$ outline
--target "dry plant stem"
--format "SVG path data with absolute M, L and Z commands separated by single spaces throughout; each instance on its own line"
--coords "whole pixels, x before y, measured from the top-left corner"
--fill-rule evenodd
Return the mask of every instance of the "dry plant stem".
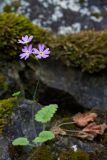
M 75 133 L 79 133 L 81 131 L 72 130 L 62 129 L 65 131 Z
M 60 127 L 64 125 L 76 124 L 74 123 L 76 122 L 65 122 L 67 123 L 62 123 L 57 126 Z

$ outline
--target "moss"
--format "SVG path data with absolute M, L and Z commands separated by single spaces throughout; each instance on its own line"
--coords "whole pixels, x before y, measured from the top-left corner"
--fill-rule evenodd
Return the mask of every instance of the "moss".
M 3 11 L 8 13 L 12 12 L 16 12 L 20 6 L 21 5 L 19 1 L 17 0 L 13 1 L 12 0 L 11 4 L 8 4 L 4 6 Z
M 103 135 L 101 139 L 101 143 L 105 145 L 106 144 L 107 146 L 107 130 Z
M 103 158 L 107 156 L 106 152 L 107 153 L 106 149 L 103 149 L 103 151 L 100 151 L 98 150 L 94 152 L 90 152 L 90 160 L 101 160 L 105 159 L 106 158 Z
M 84 151 L 80 150 L 79 150 L 76 152 L 69 150 L 71 151 L 63 151 L 60 155 L 60 160 L 90 160 L 89 155 L 89 154 Z
M 84 4 L 85 2 L 85 0 L 79 0 L 80 5 L 81 4 Z
M 23 146 L 17 146 L 9 145 L 8 149 L 9 153 L 9 155 L 11 158 L 13 160 L 17 159 L 18 160 L 24 159 L 27 153 L 25 151 Z M 21 157 L 21 158 L 20 159 L 20 157 Z
M 97 31 L 91 31 L 79 32 L 81 33 L 65 36 L 60 36 L 56 45 L 58 49 L 59 48 L 60 48 L 60 52 L 62 53 L 60 57 L 63 63 L 69 66 L 77 67 L 83 71 L 86 71 L 90 73 L 97 72 L 98 72 L 105 69 L 107 66 L 107 30 L 103 30 L 105 31 L 95 32 Z
M 3 58 L 7 60 L 7 59 L 16 60 L 16 56 L 21 52 L 22 46 L 17 43 L 17 40 L 22 37 L 22 36 L 27 34 L 30 35 L 34 35 L 33 45 L 34 43 L 36 47 L 36 44 L 41 43 L 45 43 L 51 49 L 51 53 L 54 55 L 54 59 L 58 59 L 62 61 L 62 63 L 66 65 L 67 66 L 76 67 L 86 72 L 92 73 L 101 71 L 107 68 L 107 30 L 96 32 L 98 31 L 86 31 L 75 34 L 64 36 L 58 36 L 54 35 L 50 32 L 42 28 L 32 24 L 28 19 L 23 16 L 14 14 L 12 13 L 2 13 L 4 14 L 0 14 L 0 58 L 3 59 Z
M 30 160 L 53 160 L 53 158 L 50 148 L 49 148 L 45 146 L 41 146 L 43 147 L 39 147 L 33 150 L 31 155 L 29 159 Z
M 4 91 L 8 89 L 8 84 L 6 80 L 6 78 L 1 72 L 0 75 L 0 91 L 4 90 Z
M 8 99 L 0 100 L 0 133 L 2 133 L 2 132 L 4 128 L 4 127 L 8 121 L 8 119 L 12 112 L 14 107 L 15 107 L 16 103 L 16 98 L 10 98 Z
M 96 17 L 98 19 L 103 16 L 102 13 L 96 12 L 92 12 L 91 15 L 92 16 Z
M 48 42 L 48 40 L 51 35 L 51 33 L 46 31 L 46 30 L 34 25 L 30 22 L 30 20 L 25 17 L 21 15 L 17 15 L 13 13 L 2 13 L 4 14 L 0 14 L 0 57 L 3 59 L 9 59 L 14 60 L 14 57 L 16 60 L 16 55 L 17 55 L 21 52 L 22 46 L 17 43 L 18 39 L 22 37 L 24 35 L 33 35 L 34 37 L 33 43 L 36 45 L 36 44 L 41 43 Z

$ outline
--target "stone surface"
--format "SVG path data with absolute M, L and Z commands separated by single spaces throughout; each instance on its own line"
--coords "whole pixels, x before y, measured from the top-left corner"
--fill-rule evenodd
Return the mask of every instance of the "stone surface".
M 15 92 L 17 91 L 21 91 L 22 95 L 24 95 L 24 89 L 22 84 L 21 81 L 19 74 L 19 67 L 21 71 L 22 67 L 23 68 L 20 63 L 19 65 L 18 63 L 18 65 L 10 63 L 5 61 L 1 61 L 0 64 L 0 69 L 1 67 L 0 72 L 0 99 L 4 98 L 5 96 L 6 98 L 10 96 Z
M 77 148 L 85 151 L 91 153 L 89 152 L 94 152 L 98 150 L 101 152 L 104 150 L 104 146 L 101 144 L 97 144 L 96 142 L 92 143 L 93 142 L 81 141 L 80 139 L 74 138 L 70 136 L 66 137 L 61 137 L 56 141 L 54 145 L 55 145 L 58 150 L 60 150 L 62 148 L 69 149 L 67 148 L 71 149 L 73 147 L 71 146 L 77 145 Z M 64 148 L 62 147 L 64 146 Z
M 78 103 L 82 106 L 86 108 L 103 110 L 107 110 L 107 78 L 106 73 L 90 74 L 83 73 L 78 69 L 72 68 L 68 68 L 60 64 L 60 62 L 54 61 L 52 62 L 50 61 L 45 64 L 42 63 L 41 67 L 37 66 L 36 71 L 36 73 L 35 73 L 42 82 L 49 87 L 54 88 L 58 90 L 58 89 L 70 94 L 76 101 Z
M 30 139 L 32 139 L 36 137 L 40 131 L 42 129 L 41 124 L 35 122 L 34 117 L 35 113 L 42 108 L 41 107 L 41 106 L 35 102 L 29 100 L 25 100 L 21 102 L 17 108 L 15 108 L 15 111 L 7 127 L 6 128 L 6 135 L 11 138 L 15 138 L 19 136 L 24 136 Z
M 34 139 L 42 129 L 42 125 L 38 123 L 34 120 L 34 115 L 39 109 L 40 111 L 41 106 L 35 102 L 28 100 L 22 100 L 15 109 L 15 110 L 13 114 L 11 117 L 10 121 L 9 121 L 7 126 L 6 127 L 2 136 L 0 136 L 0 160 L 11 160 L 11 159 L 10 155 L 14 157 L 15 159 L 15 155 L 13 151 L 14 156 L 10 151 L 9 148 L 11 146 L 12 140 L 18 137 L 26 137 L 30 140 Z M 27 153 L 29 149 L 29 147 L 25 147 L 24 151 L 25 149 L 26 154 L 25 154 L 21 156 L 24 156 L 24 159 L 27 158 Z M 18 156 L 19 160 L 20 158 L 20 153 Z M 21 159 L 22 160 L 23 160 L 23 158 Z
M 11 160 L 11 158 L 10 158 L 8 150 L 9 140 L 5 137 L 0 136 L 0 159 L 3 160 Z
M 24 14 L 25 15 L 31 19 L 33 23 L 34 23 L 54 31 L 62 34 L 78 32 L 81 30 L 91 29 L 96 28 L 94 29 L 100 30 L 106 28 L 107 28 L 107 1 L 105 0 L 58 0 L 52 0 L 54 1 L 48 0 L 20 0 L 20 3 L 21 5 L 18 10 L 18 13 Z M 5 4 L 11 4 L 12 1 L 18 1 L 16 0 L 4 0 L 6 1 L 0 0 L 0 9 L 1 13 L 3 10 L 3 6 L 5 6 Z
M 62 152 L 65 151 L 69 151 L 71 149 L 72 151 L 72 146 L 76 145 L 77 149 L 77 150 L 81 150 L 86 151 L 84 152 L 91 154 L 89 155 L 94 155 L 92 159 L 93 160 L 97 159 L 102 160 L 106 160 L 107 158 L 107 150 L 105 146 L 99 143 L 94 142 L 82 141 L 76 138 L 70 137 L 72 136 L 68 136 L 66 137 L 61 137 L 53 144 L 53 148 L 56 149 L 57 153 L 56 155 L 62 151 Z

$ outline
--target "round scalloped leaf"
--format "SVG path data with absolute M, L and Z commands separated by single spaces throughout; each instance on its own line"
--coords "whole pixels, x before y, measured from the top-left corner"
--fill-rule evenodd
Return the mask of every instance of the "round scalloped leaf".
M 49 105 L 44 107 L 35 114 L 35 120 L 39 122 L 45 123 L 51 120 L 51 119 L 54 115 L 57 110 L 58 106 L 57 104 L 51 104 Z
M 11 95 L 15 97 L 16 97 L 20 95 L 21 93 L 19 90 L 18 92 L 15 92 Z
M 29 145 L 29 143 L 28 139 L 23 137 L 18 137 L 20 138 L 16 138 L 12 143 L 14 146 L 19 145 L 23 146 L 28 145 Z
M 56 137 L 54 136 L 53 132 L 49 131 L 42 131 L 39 135 L 39 137 L 37 137 L 32 141 L 35 143 L 42 143 L 52 139 Z

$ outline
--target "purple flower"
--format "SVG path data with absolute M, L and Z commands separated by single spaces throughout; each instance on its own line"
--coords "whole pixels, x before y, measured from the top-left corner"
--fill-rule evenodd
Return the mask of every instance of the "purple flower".
M 45 46 L 44 44 L 39 44 L 38 47 L 38 49 L 34 48 L 33 51 L 34 54 L 36 54 L 36 58 L 41 59 L 41 58 L 45 58 L 49 57 L 50 52 L 49 49 L 50 48 L 48 48 L 44 50 Z
M 26 37 L 22 37 L 22 40 L 18 40 L 18 43 L 25 44 L 31 42 L 33 38 L 33 36 L 28 37 L 28 35 L 24 36 Z
M 27 47 L 28 46 L 24 46 L 24 48 L 22 50 L 23 53 L 19 55 L 20 57 L 20 59 L 25 59 L 25 61 L 28 57 L 29 59 L 29 57 L 32 53 L 32 44 L 31 44 Z

